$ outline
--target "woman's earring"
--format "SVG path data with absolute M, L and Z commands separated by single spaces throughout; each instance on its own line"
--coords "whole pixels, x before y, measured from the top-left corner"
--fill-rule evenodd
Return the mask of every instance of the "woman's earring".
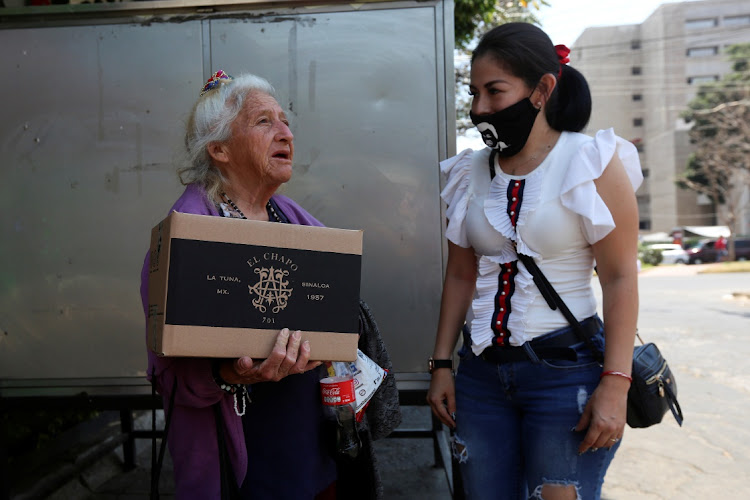
M 542 103 L 543 102 L 539 101 L 537 103 L 537 109 L 541 109 L 542 105 Z

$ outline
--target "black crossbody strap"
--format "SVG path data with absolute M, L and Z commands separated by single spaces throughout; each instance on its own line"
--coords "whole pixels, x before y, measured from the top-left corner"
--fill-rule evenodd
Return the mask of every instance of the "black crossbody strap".
M 220 479 L 220 496 L 221 500 L 238 500 L 240 497 L 240 492 L 229 456 L 229 454 L 226 443 L 226 430 L 224 424 L 221 407 L 221 401 L 212 405 L 216 426 Z
M 535 283 L 551 309 L 559 309 L 565 317 L 578 337 L 585 342 L 598 361 L 603 363 L 603 355 L 600 351 L 594 344 L 590 337 L 583 330 L 578 321 L 568 308 L 560 296 L 546 278 L 532 257 L 518 253 L 518 256 L 532 276 Z
M 674 393 L 668 384 L 664 384 L 663 387 L 667 396 L 668 405 L 675 419 L 681 427 L 682 426 L 683 420 L 683 414 L 680 406 Z
M 489 161 L 489 169 L 490 179 L 493 180 L 496 174 L 494 165 L 496 156 L 497 155 L 497 151 L 496 149 L 492 149 L 490 153 L 488 161 Z

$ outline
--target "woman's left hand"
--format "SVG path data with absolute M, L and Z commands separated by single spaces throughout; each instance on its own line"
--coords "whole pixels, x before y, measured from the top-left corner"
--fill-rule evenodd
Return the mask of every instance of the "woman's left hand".
M 620 377 L 603 377 L 587 404 L 575 430 L 580 431 L 587 430 L 586 434 L 578 449 L 579 455 L 589 450 L 594 451 L 600 448 L 608 448 L 613 446 L 622 438 L 626 422 L 627 408 L 627 395 L 629 388 L 629 381 Z
M 320 366 L 321 361 L 309 361 L 310 347 L 308 341 L 301 341 L 301 331 L 290 332 L 287 328 L 280 330 L 270 355 L 264 360 L 255 360 L 247 356 L 232 360 L 225 361 L 220 368 L 220 374 L 225 381 L 232 384 L 251 384 L 259 382 L 278 381 L 287 376 L 304 373 Z

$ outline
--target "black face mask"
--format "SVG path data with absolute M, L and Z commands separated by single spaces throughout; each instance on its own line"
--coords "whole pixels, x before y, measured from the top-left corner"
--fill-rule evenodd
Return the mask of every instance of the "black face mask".
M 539 110 L 531 102 L 528 97 L 504 109 L 494 113 L 482 115 L 470 114 L 470 118 L 479 131 L 485 144 L 489 147 L 496 150 L 498 157 L 510 157 L 516 154 L 523 148 L 527 141 Z

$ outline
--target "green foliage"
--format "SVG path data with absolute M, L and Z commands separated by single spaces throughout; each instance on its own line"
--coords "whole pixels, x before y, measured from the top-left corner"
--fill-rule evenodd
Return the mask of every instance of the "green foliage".
M 486 30 L 497 25 L 514 21 L 540 24 L 535 14 L 541 7 L 549 5 L 546 0 L 534 0 L 529 2 L 525 0 L 456 0 L 454 8 L 455 42 L 457 52 L 463 55 L 462 62 L 457 63 L 455 70 L 456 100 L 456 117 L 457 131 L 460 135 L 473 126 L 469 118 L 471 100 L 468 95 L 468 86 L 470 78 L 470 71 L 469 64 L 471 48 Z
M 656 266 L 660 264 L 663 260 L 662 251 L 639 243 L 638 255 L 642 263 L 651 265 Z
M 688 108 L 681 116 L 692 125 L 689 135 L 695 151 L 690 156 L 683 172 L 676 181 L 679 187 L 705 194 L 716 204 L 724 205 L 728 214 L 725 221 L 731 228 L 736 216 L 742 209 L 738 193 L 750 168 L 750 93 L 750 43 L 731 45 L 724 51 L 733 71 L 723 76 L 720 81 L 700 86 L 696 95 L 688 104 Z
M 725 50 L 726 57 L 730 61 L 732 68 L 731 72 L 725 75 L 720 81 L 706 84 L 700 86 L 696 96 L 688 105 L 688 110 L 683 113 L 683 117 L 688 121 L 696 120 L 701 123 L 700 113 L 695 113 L 698 111 L 712 109 L 723 103 L 740 100 L 747 97 L 750 86 L 750 71 L 748 71 L 750 64 L 750 43 L 729 45 Z
M 484 27 L 497 25 L 512 21 L 532 22 L 538 25 L 538 20 L 530 9 L 538 10 L 542 5 L 549 5 L 546 0 L 456 0 L 454 6 L 454 22 L 455 44 L 458 49 L 467 49 L 471 42 L 478 35 L 477 31 L 482 31 Z
M 720 186 L 721 190 L 711 190 L 704 193 L 716 204 L 724 203 L 725 199 L 724 194 L 729 187 L 729 183 L 726 175 L 722 172 L 715 172 L 711 179 L 707 176 L 700 157 L 694 153 L 690 153 L 684 174 L 677 178 L 676 182 L 679 187 L 683 189 L 691 189 L 691 185 L 709 186 L 710 182 L 715 182 Z
M 455 42 L 457 47 L 464 48 L 471 40 L 477 27 L 482 21 L 489 22 L 491 14 L 495 9 L 497 2 L 496 0 L 456 0 L 454 4 L 454 24 Z
M 726 51 L 732 65 L 732 71 L 736 74 L 736 78 L 741 79 L 748 80 L 749 76 L 747 73 L 750 68 L 750 43 L 743 44 L 737 44 L 729 46 Z M 739 75 L 744 74 L 744 78 Z

